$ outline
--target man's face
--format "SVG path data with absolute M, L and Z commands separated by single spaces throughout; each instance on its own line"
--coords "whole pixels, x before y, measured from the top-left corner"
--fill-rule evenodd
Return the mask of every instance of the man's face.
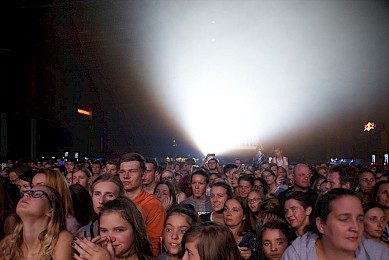
M 240 179 L 238 188 L 239 192 L 239 195 L 243 198 L 247 198 L 248 194 L 253 188 L 253 187 L 250 182 L 251 181 L 241 180 Z
M 154 164 L 152 163 L 146 163 L 146 170 L 143 177 L 143 185 L 148 185 L 155 181 L 155 174 L 156 172 L 154 168 Z
M 73 172 L 75 168 L 75 166 L 74 162 L 69 162 L 69 161 L 65 163 L 65 166 L 68 172 Z
M 115 175 L 117 175 L 118 171 L 118 170 L 115 164 L 106 164 L 106 174 Z
M 238 168 L 241 168 L 242 164 L 242 163 L 240 159 L 236 159 L 234 163 Z
M 129 192 L 134 191 L 138 189 L 142 186 L 143 180 L 142 181 L 143 174 L 143 170 L 141 169 L 140 162 L 136 161 L 130 161 L 128 162 L 122 162 L 120 165 L 119 176 L 124 186 L 125 191 Z
M 341 185 L 339 176 L 339 172 L 329 172 L 327 180 L 329 182 L 331 189 L 337 188 L 341 188 Z
M 210 160 L 208 163 L 209 170 L 215 170 L 217 167 L 217 162 L 214 160 Z
M 365 172 L 359 175 L 359 188 L 361 192 L 366 193 L 371 193 L 374 186 L 376 182 L 375 180 L 375 176 L 370 172 Z
M 294 184 L 298 187 L 304 189 L 308 188 L 310 184 L 311 174 L 311 172 L 308 166 L 303 164 L 302 164 L 295 166 L 294 177 Z
M 101 167 L 100 164 L 96 163 L 93 163 L 92 166 L 92 173 L 93 175 L 100 174 Z

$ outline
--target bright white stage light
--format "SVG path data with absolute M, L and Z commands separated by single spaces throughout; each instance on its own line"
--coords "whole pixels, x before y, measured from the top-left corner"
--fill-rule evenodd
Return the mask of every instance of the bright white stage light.
M 327 1 L 164 1 L 153 2 L 140 24 L 148 29 L 141 37 L 148 57 L 146 62 L 152 76 L 154 90 L 172 115 L 204 153 L 211 152 L 219 153 L 246 143 L 254 143 L 260 140 L 282 137 L 290 133 L 327 119 L 348 106 L 362 107 L 361 98 L 370 84 L 375 80 L 379 63 L 373 59 L 385 45 L 377 40 L 377 31 L 382 25 L 376 17 L 385 17 L 384 10 L 367 2 Z

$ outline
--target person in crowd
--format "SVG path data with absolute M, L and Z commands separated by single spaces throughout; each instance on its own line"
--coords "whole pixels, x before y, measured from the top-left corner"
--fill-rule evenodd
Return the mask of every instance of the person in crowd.
M 120 161 L 119 176 L 124 186 L 125 196 L 135 202 L 140 208 L 146 224 L 147 230 L 147 235 L 152 245 L 153 249 L 152 249 L 154 256 L 157 256 L 159 252 L 159 239 L 162 235 L 165 216 L 165 210 L 161 203 L 154 195 L 150 194 L 143 190 L 143 177 L 146 170 L 146 165 L 144 157 L 137 153 L 128 153 L 121 156 Z
M 1 226 L 2 228 L 1 230 L 5 237 L 12 234 L 15 228 L 20 221 L 16 213 L 16 208 L 18 203 L 20 199 L 20 190 L 14 185 L 7 182 L 2 184 L 0 181 L 0 187 L 1 197 L 3 201 L 2 210 L 2 217 L 4 221 Z M 0 237 L 3 238 L 3 235 Z
M 88 190 L 86 188 L 79 184 L 74 184 L 69 187 L 69 189 L 71 194 L 73 205 L 74 213 L 78 223 L 82 226 L 86 226 L 86 225 L 90 224 L 94 216 L 94 212 L 92 199 L 90 194 Z
M 133 201 L 126 197 L 117 197 L 116 199 L 106 202 L 101 209 L 98 220 L 99 224 L 100 235 L 90 241 L 85 239 L 76 238 L 73 244 L 73 248 L 78 252 L 73 257 L 78 260 L 85 259 L 89 260 L 102 259 L 138 259 L 140 260 L 153 259 L 152 247 L 147 236 L 146 226 L 142 215 L 138 207 Z
M 302 259 L 350 259 L 354 260 L 377 259 L 386 259 L 389 254 L 389 249 L 382 245 L 371 240 L 362 238 L 364 230 L 363 223 L 364 215 L 361 202 L 355 194 L 350 190 L 339 188 L 335 188 L 320 196 L 316 202 L 314 212 L 315 232 L 308 232 L 294 241 L 291 246 L 286 249 L 281 259 L 289 260 Z
M 22 197 L 17 206 L 16 211 L 21 221 L 17 226 L 12 236 L 12 240 L 4 251 L 6 259 L 62 259 L 67 260 L 72 259 L 72 251 L 71 244 L 73 237 L 71 233 L 66 231 L 65 216 L 61 196 L 54 188 L 44 185 L 38 185 L 30 190 L 26 190 L 21 192 Z
M 293 169 L 292 176 L 293 182 L 293 186 L 289 188 L 285 191 L 279 193 L 278 198 L 280 202 L 281 205 L 283 205 L 285 200 L 285 198 L 289 193 L 297 191 L 301 191 L 307 193 L 309 198 L 312 203 L 310 204 L 313 204 L 316 200 L 318 195 L 317 194 L 314 190 L 310 189 L 310 182 L 312 175 L 310 168 L 305 164 L 297 164 Z
M 325 177 L 321 176 L 319 176 L 313 183 L 311 186 L 311 188 L 317 192 L 318 192 L 318 191 L 320 188 L 321 184 L 327 180 Z
M 213 222 L 208 222 L 194 225 L 183 235 L 182 244 L 184 254 L 182 260 L 239 260 L 243 259 L 237 246 L 232 233 L 229 228 L 219 223 Z
M 55 170 L 51 169 L 40 169 L 37 173 L 33 178 L 32 183 L 33 187 L 40 185 L 47 185 L 52 187 L 58 191 L 62 199 L 66 220 L 66 224 L 67 230 L 71 232 L 75 235 L 80 227 L 80 225 L 77 221 L 74 214 L 73 205 L 70 192 L 64 176 L 59 172 Z
M 177 197 L 175 193 L 175 190 L 172 183 L 168 181 L 164 180 L 161 180 L 156 186 L 154 192 L 155 197 L 161 202 L 166 211 L 172 207 L 173 206 L 177 205 Z
M 153 194 L 156 186 L 158 182 L 156 179 L 156 177 L 159 173 L 158 172 L 158 164 L 156 160 L 151 158 L 145 158 L 146 166 L 146 170 L 144 174 L 143 181 L 143 189 L 147 192 L 151 194 Z
M 32 170 L 28 170 L 18 177 L 18 185 L 17 185 L 20 191 L 30 190 L 32 187 L 32 180 L 35 175 L 36 175 L 36 171 Z
M 238 166 L 234 164 L 228 164 L 223 167 L 223 173 L 226 175 L 228 184 L 230 184 L 232 186 L 231 182 L 233 174 L 234 173 L 239 173 Z
M 358 175 L 358 190 L 357 194 L 360 199 L 362 202 L 362 204 L 370 203 L 373 202 L 373 188 L 376 182 L 374 173 L 368 170 L 364 169 L 365 170 L 360 171 Z
M 316 167 L 316 171 L 318 174 L 319 175 L 325 178 L 327 178 L 327 174 L 328 168 L 326 165 L 320 165 Z
M 305 234 L 307 226 L 310 224 L 310 217 L 312 213 L 312 206 L 307 198 L 307 194 L 301 191 L 298 191 L 291 193 L 286 197 L 284 205 L 285 218 L 289 225 L 294 229 L 297 236 L 301 236 Z
M 94 181 L 101 173 L 101 166 L 100 162 L 96 161 L 94 162 L 92 162 L 91 167 L 92 177 Z
M 76 168 L 76 163 L 75 159 L 72 159 L 70 158 L 65 161 L 65 165 L 67 172 L 68 172 L 72 173 L 75 172 Z
M 206 195 L 206 190 L 209 183 L 209 176 L 206 170 L 202 169 L 200 169 L 192 173 L 191 178 L 191 183 L 193 195 L 180 203 L 185 204 L 189 204 L 193 206 L 196 212 L 200 215 L 213 212 L 212 211 L 211 203 L 210 201 L 210 197 Z
M 225 202 L 224 211 L 224 221 L 228 228 L 229 227 L 232 232 L 237 245 L 240 249 L 241 255 L 243 259 L 248 259 L 252 257 L 256 257 L 258 253 L 258 242 L 255 231 L 255 228 L 252 224 L 250 213 L 246 202 L 243 198 L 239 197 L 234 197 L 229 199 Z
M 164 170 L 161 175 L 161 180 L 168 181 L 172 184 L 175 190 L 176 197 L 176 201 L 179 203 L 187 198 L 185 193 L 181 191 L 178 184 L 176 179 L 176 175 L 174 171 L 170 170 Z
M 93 216 L 92 223 L 84 226 L 77 231 L 78 237 L 83 238 L 87 238 L 92 239 L 99 235 L 99 230 L 97 218 L 104 203 L 113 200 L 118 197 L 124 195 L 124 189 L 123 185 L 118 176 L 114 175 L 109 175 L 105 174 L 101 175 L 94 180 L 91 186 L 91 193 L 93 208 L 95 215 Z
M 264 198 L 264 197 L 261 193 L 256 190 L 251 190 L 253 191 L 250 191 L 247 197 L 247 203 L 252 216 L 255 223 L 255 227 L 258 221 L 260 221 L 260 216 L 259 212 L 260 210 L 260 206 Z
M 110 160 L 106 162 L 105 169 L 105 174 L 116 175 L 118 174 L 119 167 L 118 162 L 113 160 Z
M 259 218 L 257 218 L 256 229 L 257 231 L 261 227 L 268 222 L 280 219 L 284 219 L 281 213 L 281 209 L 279 201 L 277 198 L 266 198 L 261 204 L 259 208 Z
M 274 150 L 275 155 L 272 159 L 271 162 L 277 164 L 277 165 L 286 168 L 284 169 L 288 169 L 288 163 L 289 165 L 288 158 L 282 154 L 284 153 L 283 152 L 281 148 L 277 147 Z
M 163 237 L 163 244 L 166 252 L 162 253 L 158 256 L 158 260 L 170 260 L 179 259 L 182 251 L 182 247 L 181 242 L 182 242 L 182 238 L 186 231 L 194 224 L 198 223 L 198 216 L 196 212 L 188 208 L 183 205 L 177 205 L 168 210 L 164 226 Z
M 266 181 L 262 177 L 258 177 L 254 179 L 254 187 L 252 187 L 263 195 L 261 196 L 265 196 L 268 192 L 268 185 Z
M 353 179 L 352 175 L 344 165 L 332 165 L 328 170 L 327 177 L 327 181 L 329 182 L 331 189 L 336 188 L 343 188 L 353 190 Z
M 265 180 L 268 185 L 268 193 L 272 193 L 277 196 L 280 193 L 286 190 L 282 188 L 281 187 L 277 181 L 277 177 L 275 173 L 270 169 L 266 169 L 262 172 L 262 176 Z
M 67 185 L 70 187 L 73 183 L 73 172 L 68 172 L 66 171 L 64 175 L 66 180 Z
M 249 175 L 241 175 L 238 180 L 238 186 L 239 196 L 246 200 L 247 197 L 249 192 L 253 189 L 254 185 L 254 180 L 253 176 Z
M 90 191 L 90 186 L 93 180 L 91 171 L 87 168 L 81 168 L 79 169 L 73 173 L 72 180 L 73 178 L 72 184 L 79 184 L 84 187 L 87 191 Z
M 245 165 L 243 165 L 241 160 L 237 158 L 237 159 L 234 160 L 234 164 L 236 165 L 238 170 L 241 171 L 239 170 L 243 170 L 243 166 Z
M 372 203 L 368 203 L 370 204 L 364 204 L 363 206 L 364 214 L 364 237 L 367 239 L 371 239 L 378 243 L 381 243 L 389 248 L 389 244 L 388 244 L 381 240 L 382 235 L 383 236 L 386 223 L 384 211 L 376 204 Z
M 231 173 L 231 178 L 229 179 L 229 183 L 232 188 L 235 195 L 239 196 L 239 185 L 238 181 L 240 176 L 240 173 L 236 171 L 236 172 Z
M 386 223 L 384 233 L 381 238 L 384 242 L 389 243 L 389 191 L 389 181 L 379 181 L 381 182 L 377 182 L 373 189 L 373 193 L 374 201 L 375 202 L 383 209 L 385 216 Z
M 210 194 L 212 195 L 210 196 L 211 202 L 211 206 L 213 211 L 211 213 L 203 214 L 200 216 L 201 220 L 206 221 L 214 221 L 219 223 L 224 224 L 224 206 L 227 199 L 232 198 L 233 194 L 231 188 L 227 183 L 217 182 L 212 185 Z
M 182 178 L 180 187 L 182 192 L 184 192 L 187 198 L 194 194 L 192 192 L 191 183 L 190 185 L 191 179 L 192 169 L 195 164 L 196 164 L 194 160 L 195 159 L 189 158 L 185 160 L 184 166 L 181 172 Z
M 259 259 L 268 260 L 280 260 L 284 252 L 288 246 L 292 244 L 292 243 L 296 237 L 295 233 L 294 233 L 284 221 L 277 220 L 269 222 L 265 223 L 258 233 L 259 247 Z
M 19 164 L 15 164 L 13 168 L 12 166 L 10 173 L 9 172 L 9 177 L 10 183 L 17 186 L 18 184 L 19 179 L 17 178 L 22 175 L 25 170 L 25 166 L 24 168 L 23 165 L 18 163 Z

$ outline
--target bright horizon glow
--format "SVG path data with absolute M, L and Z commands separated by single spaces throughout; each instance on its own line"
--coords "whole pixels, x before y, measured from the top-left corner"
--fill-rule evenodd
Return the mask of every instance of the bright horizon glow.
M 350 9 L 350 2 L 324 1 L 167 1 L 153 2 L 141 22 L 148 30 L 143 34 L 144 51 L 149 57 L 145 62 L 150 71 L 152 88 L 172 116 L 204 154 L 210 152 L 218 154 L 243 145 L 252 144 L 265 140 L 287 135 L 311 124 L 326 120 L 347 106 L 358 107 L 364 106 L 360 99 L 368 90 L 379 67 L 371 57 L 377 54 L 377 31 L 371 30 L 381 22 L 372 18 L 383 15 L 377 5 L 372 13 L 364 10 L 368 3 L 354 2 Z

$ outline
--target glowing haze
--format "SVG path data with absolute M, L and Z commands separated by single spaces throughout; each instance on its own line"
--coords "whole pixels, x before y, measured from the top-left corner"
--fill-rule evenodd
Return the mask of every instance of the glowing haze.
M 145 30 L 141 36 L 152 88 L 173 117 L 203 153 L 212 152 L 219 153 L 246 144 L 273 138 L 297 131 L 304 125 L 327 119 L 348 104 L 357 108 L 363 105 L 362 97 L 369 85 L 378 78 L 380 50 L 386 47 L 379 40 L 379 26 L 386 22 L 384 11 L 370 2 L 344 1 L 164 1 L 148 3 L 147 14 L 140 18 Z

